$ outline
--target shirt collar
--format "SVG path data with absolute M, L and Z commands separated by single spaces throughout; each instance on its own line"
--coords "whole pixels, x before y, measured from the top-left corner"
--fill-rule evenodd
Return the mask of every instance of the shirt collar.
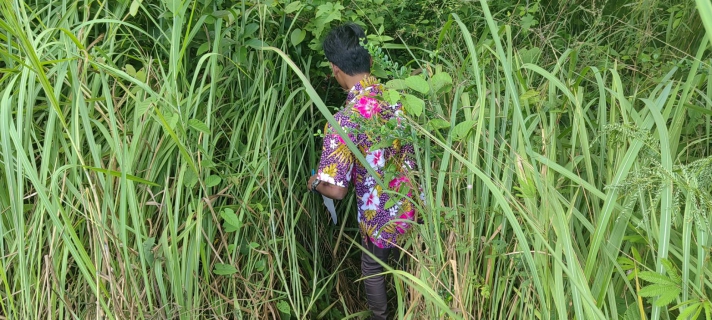
M 350 101 L 355 98 L 364 94 L 364 91 L 369 91 L 377 93 L 375 94 L 380 94 L 381 86 L 378 81 L 375 77 L 369 74 L 351 88 L 348 92 L 347 99 L 345 100 Z

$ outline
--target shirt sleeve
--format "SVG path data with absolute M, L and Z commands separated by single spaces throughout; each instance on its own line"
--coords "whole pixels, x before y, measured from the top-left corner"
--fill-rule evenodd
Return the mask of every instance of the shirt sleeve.
M 348 148 L 344 141 L 328 122 L 324 130 L 325 134 L 324 137 L 321 157 L 318 168 L 317 174 L 317 178 L 322 181 L 327 182 L 342 187 L 348 187 L 351 179 L 354 162 L 354 157 L 352 153 Z M 338 122 L 343 125 L 343 118 Z

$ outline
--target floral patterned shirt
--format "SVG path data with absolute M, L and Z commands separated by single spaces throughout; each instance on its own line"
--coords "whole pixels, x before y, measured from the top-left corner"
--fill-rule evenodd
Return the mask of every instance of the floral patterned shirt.
M 383 179 L 387 175 L 391 180 L 386 182 L 389 190 L 400 194 L 385 192 L 351 152 L 343 140 L 328 123 L 325 130 L 322 154 L 317 173 L 317 179 L 342 187 L 347 187 L 353 183 L 357 198 L 358 219 L 360 231 L 364 241 L 367 237 L 379 248 L 392 248 L 397 242 L 398 236 L 406 232 L 411 224 L 403 220 L 414 220 L 415 210 L 411 200 L 413 187 L 407 175 L 408 171 L 414 169 L 413 149 L 412 145 L 402 144 L 397 139 L 390 146 L 372 150 L 380 141 L 379 137 L 359 131 L 361 123 L 381 120 L 385 122 L 395 117 L 400 125 L 402 112 L 400 103 L 391 106 L 380 98 L 384 87 L 374 77 L 369 75 L 349 90 L 345 107 L 334 115 L 336 120 L 365 157 L 369 166 Z M 386 168 L 397 168 L 390 174 L 386 174 Z

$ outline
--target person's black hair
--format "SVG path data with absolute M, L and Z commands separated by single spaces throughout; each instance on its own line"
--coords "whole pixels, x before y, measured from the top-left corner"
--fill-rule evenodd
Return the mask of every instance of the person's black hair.
M 347 74 L 351 76 L 362 73 L 366 73 L 370 72 L 371 62 L 371 57 L 367 49 L 366 49 L 359 44 L 361 38 L 364 44 L 367 42 L 365 34 L 361 27 L 353 23 L 347 23 L 331 30 L 326 37 L 322 46 L 327 59 Z

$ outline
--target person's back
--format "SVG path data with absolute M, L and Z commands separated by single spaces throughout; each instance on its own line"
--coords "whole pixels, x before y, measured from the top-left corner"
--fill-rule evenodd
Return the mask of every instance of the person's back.
M 337 185 L 344 186 L 349 182 L 353 183 L 357 198 L 358 215 L 363 241 L 366 237 L 379 248 L 390 248 L 396 241 L 397 235 L 403 233 L 409 224 L 402 222 L 391 222 L 392 219 L 413 219 L 414 211 L 411 203 L 400 196 L 386 192 L 375 181 L 364 166 L 352 156 L 340 136 L 328 127 L 325 129 L 326 135 L 320 168 L 321 178 L 334 181 Z M 367 76 L 350 90 L 344 109 L 335 114 L 335 118 L 357 146 L 366 159 L 367 163 L 382 179 L 393 174 L 393 178 L 386 182 L 390 191 L 397 192 L 405 190 L 402 186 L 407 186 L 413 190 L 405 171 L 414 167 L 412 146 L 407 144 L 401 145 L 398 140 L 386 147 L 372 150 L 372 146 L 379 144 L 381 137 L 374 133 L 370 134 L 365 132 L 369 128 L 377 127 L 402 113 L 400 104 L 389 106 L 379 98 L 384 87 L 372 76 Z M 386 207 L 391 197 L 396 198 L 392 206 Z
M 414 187 L 407 175 L 415 166 L 412 146 L 395 140 L 386 147 L 381 144 L 380 128 L 395 117 L 396 131 L 400 127 L 402 111 L 400 104 L 388 105 L 382 98 L 383 86 L 370 74 L 371 58 L 366 49 L 360 46 L 359 39 L 366 36 L 357 25 L 348 24 L 332 30 L 324 42 L 324 51 L 332 66 L 334 76 L 341 86 L 348 91 L 345 107 L 333 116 L 365 157 L 367 162 L 364 166 L 353 155 L 341 137 L 327 123 L 324 139 L 322 154 L 317 174 L 310 179 L 308 187 L 332 198 L 342 199 L 350 183 L 354 185 L 357 199 L 358 219 L 363 246 L 379 259 L 385 262 L 401 234 L 405 233 L 410 224 L 406 220 L 414 220 L 415 210 L 410 200 Z M 369 306 L 374 313 L 372 319 L 386 319 L 386 290 L 383 275 L 364 279 Z M 383 272 L 382 266 L 364 251 L 362 255 L 362 272 L 365 277 Z M 369 166 L 386 184 L 386 190 L 370 175 L 365 165 Z

